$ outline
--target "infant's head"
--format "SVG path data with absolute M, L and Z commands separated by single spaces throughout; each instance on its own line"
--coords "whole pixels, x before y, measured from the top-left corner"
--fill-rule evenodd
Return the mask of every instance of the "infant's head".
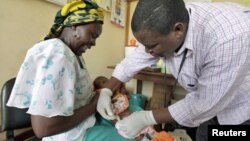
M 96 78 L 93 83 L 94 89 L 94 90 L 98 90 L 99 89 L 104 88 L 105 84 L 108 80 L 109 79 L 104 76 L 100 76 Z

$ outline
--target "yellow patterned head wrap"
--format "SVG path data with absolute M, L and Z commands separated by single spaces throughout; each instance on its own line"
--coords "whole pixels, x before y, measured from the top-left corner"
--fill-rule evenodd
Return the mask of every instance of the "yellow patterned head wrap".
M 103 18 L 104 18 L 102 10 L 96 3 L 96 0 L 75 0 L 71 2 L 62 7 L 62 9 L 61 10 L 57 12 L 54 22 L 53 26 L 51 27 L 50 31 L 46 37 L 44 37 L 44 41 L 45 40 L 53 38 L 58 37 L 62 31 L 63 27 L 78 25 L 83 25 L 89 23 L 96 22 L 103 23 Z

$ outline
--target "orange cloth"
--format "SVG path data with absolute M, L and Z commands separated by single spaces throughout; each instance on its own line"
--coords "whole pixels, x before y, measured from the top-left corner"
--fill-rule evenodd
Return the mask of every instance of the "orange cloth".
M 156 132 L 152 140 L 150 141 L 174 141 L 174 139 L 173 135 L 168 133 L 164 131 L 160 131 L 162 132 Z

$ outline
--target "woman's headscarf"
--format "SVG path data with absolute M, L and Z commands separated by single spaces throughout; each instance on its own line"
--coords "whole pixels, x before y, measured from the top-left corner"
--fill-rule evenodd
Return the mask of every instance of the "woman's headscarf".
M 75 1 L 69 3 L 62 7 L 62 9 L 58 11 L 55 18 L 54 23 L 51 28 L 50 31 L 46 37 L 44 37 L 44 41 L 45 40 L 53 38 L 58 37 L 62 31 L 63 27 L 78 25 L 83 25 L 89 23 L 96 22 L 103 23 L 103 13 L 101 8 L 96 4 L 96 0 L 73 0 Z

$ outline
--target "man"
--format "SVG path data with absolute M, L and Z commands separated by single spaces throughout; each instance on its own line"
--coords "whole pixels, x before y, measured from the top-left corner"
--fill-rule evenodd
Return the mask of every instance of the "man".
M 116 127 L 126 133 L 128 136 L 133 137 L 144 127 L 152 124 L 176 122 L 184 126 L 193 127 L 199 126 L 197 130 L 196 139 L 198 141 L 207 140 L 207 124 L 217 124 L 221 125 L 230 124 L 236 125 L 245 124 L 250 124 L 250 68 L 250 9 L 231 3 L 192 3 L 185 5 L 183 0 L 139 0 L 132 19 L 132 30 L 135 37 L 141 44 L 134 54 L 124 59 L 115 69 L 106 89 L 102 89 L 98 102 L 97 109 L 102 116 L 106 118 L 113 118 L 113 114 L 110 109 L 110 97 L 113 91 L 118 87 L 120 83 L 129 81 L 138 71 L 155 63 L 159 57 L 164 57 L 166 66 L 167 66 L 183 88 L 188 92 L 185 98 L 170 106 L 163 109 L 148 111 L 137 112 L 122 120 L 117 123 Z

